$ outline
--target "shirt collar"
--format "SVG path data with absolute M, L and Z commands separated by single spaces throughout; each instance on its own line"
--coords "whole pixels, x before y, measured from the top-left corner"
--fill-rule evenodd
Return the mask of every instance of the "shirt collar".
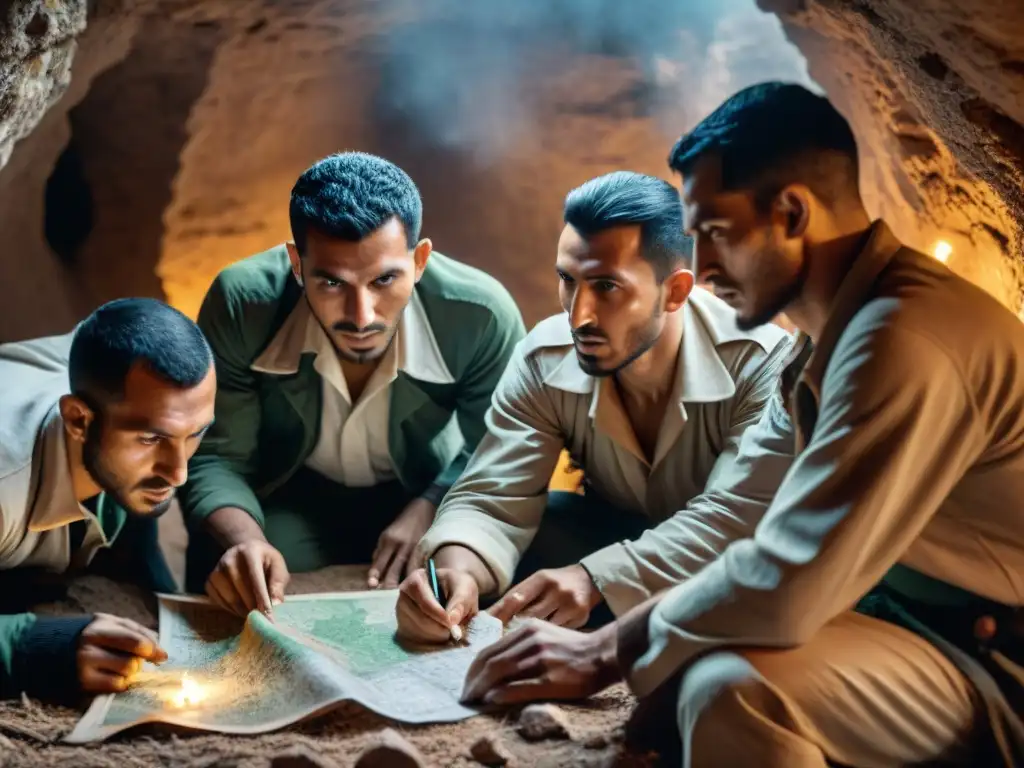
M 86 518 L 86 513 L 77 500 L 67 457 L 64 426 L 58 405 L 56 402 L 43 422 L 34 450 L 33 461 L 40 466 L 38 492 L 35 496 L 29 517 L 28 530 L 35 533 L 52 530 Z
M 270 343 L 251 365 L 251 370 L 272 375 L 293 375 L 298 372 L 302 355 L 311 354 L 317 357 L 316 369 L 322 376 L 329 366 L 328 356 L 336 358 L 333 345 L 312 313 L 306 300 L 302 299 L 296 305 Z M 386 361 L 393 361 L 394 371 L 401 371 L 410 377 L 427 383 L 452 384 L 455 380 L 442 355 L 425 309 L 418 293 L 414 290 L 410 301 L 403 312 L 392 348 L 387 354 Z
M 716 402 L 728 399 L 735 394 L 735 381 L 718 352 L 718 346 L 735 341 L 755 341 L 767 352 L 771 350 L 779 340 L 778 331 L 768 328 L 757 328 L 744 332 L 736 326 L 735 313 L 728 305 L 701 288 L 695 288 L 681 310 L 683 331 L 674 387 L 680 403 Z M 563 359 L 545 378 L 545 385 L 579 395 L 595 392 L 595 378 L 583 371 L 577 360 L 567 317 L 563 317 L 565 322 L 560 325 L 553 324 L 545 330 L 545 337 L 538 340 L 540 346 L 568 346 Z M 592 417 L 599 397 L 595 397 L 591 407 Z
M 899 251 L 904 247 L 884 221 L 876 220 L 871 227 L 861 251 L 855 259 L 840 285 L 819 339 L 812 343 L 806 334 L 799 332 L 796 337 L 791 364 L 803 366 L 799 377 L 811 390 L 816 400 L 820 401 L 820 387 L 832 353 L 842 334 L 858 311 L 864 306 L 879 276 Z

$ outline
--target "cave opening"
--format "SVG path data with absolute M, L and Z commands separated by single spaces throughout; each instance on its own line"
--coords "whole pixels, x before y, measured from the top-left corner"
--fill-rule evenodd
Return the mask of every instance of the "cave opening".
M 44 236 L 47 243 L 63 264 L 74 265 L 83 246 L 93 229 L 95 212 L 92 190 L 86 175 L 81 152 L 73 136 L 58 158 L 44 187 Z

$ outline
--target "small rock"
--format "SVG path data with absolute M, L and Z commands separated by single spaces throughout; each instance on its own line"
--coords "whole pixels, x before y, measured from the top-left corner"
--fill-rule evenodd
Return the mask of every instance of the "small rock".
M 271 768 L 337 768 L 337 764 L 328 758 L 318 755 L 305 745 L 296 745 L 273 756 L 270 761 Z
M 597 731 L 587 736 L 582 743 L 585 748 L 592 749 L 602 749 L 608 746 L 609 742 L 609 736 L 606 732 Z
M 511 759 L 511 755 L 498 737 L 492 734 L 485 734 L 475 741 L 470 749 L 470 756 L 481 764 L 489 766 L 505 766 Z
M 415 746 L 394 730 L 389 728 L 381 732 L 356 761 L 355 768 L 425 768 L 426 762 Z
M 569 730 L 567 718 L 563 711 L 555 706 L 548 704 L 532 704 L 524 708 L 520 715 L 517 728 L 518 732 L 525 738 L 529 740 L 538 740 L 546 738 L 569 738 Z

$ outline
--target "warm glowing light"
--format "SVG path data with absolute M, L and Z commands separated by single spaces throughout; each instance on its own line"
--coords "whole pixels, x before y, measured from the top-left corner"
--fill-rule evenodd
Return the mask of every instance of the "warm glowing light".
M 188 706 L 193 706 L 205 699 L 207 694 L 202 685 L 193 680 L 186 673 L 182 675 L 180 690 L 175 693 L 172 698 L 172 703 L 177 707 L 182 708 Z
M 946 263 L 953 250 L 952 245 L 946 241 L 940 240 L 934 247 L 933 254 L 936 259 L 943 263 Z

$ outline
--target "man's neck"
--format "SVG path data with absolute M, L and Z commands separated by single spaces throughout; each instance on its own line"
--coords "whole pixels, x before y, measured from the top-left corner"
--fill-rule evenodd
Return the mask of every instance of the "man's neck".
M 72 440 L 65 434 L 65 451 L 76 500 L 81 503 L 99 494 L 102 490 L 86 469 L 83 460 L 82 446 L 79 442 Z
M 807 274 L 800 296 L 784 310 L 788 318 L 814 341 L 818 340 L 832 311 L 837 294 L 847 274 L 864 247 L 871 222 L 866 213 L 859 216 L 850 216 L 848 222 L 837 220 L 838 229 L 825 240 L 808 246 L 806 257 L 809 262 Z
M 380 364 L 381 358 L 365 363 L 356 363 L 339 358 L 342 372 L 345 379 L 352 405 L 358 401 L 374 372 Z
M 682 338 L 682 312 L 675 312 L 668 316 L 663 330 L 655 344 L 646 353 L 615 375 L 617 385 L 624 396 L 637 401 L 648 401 L 653 403 L 663 400 L 672 386 Z

